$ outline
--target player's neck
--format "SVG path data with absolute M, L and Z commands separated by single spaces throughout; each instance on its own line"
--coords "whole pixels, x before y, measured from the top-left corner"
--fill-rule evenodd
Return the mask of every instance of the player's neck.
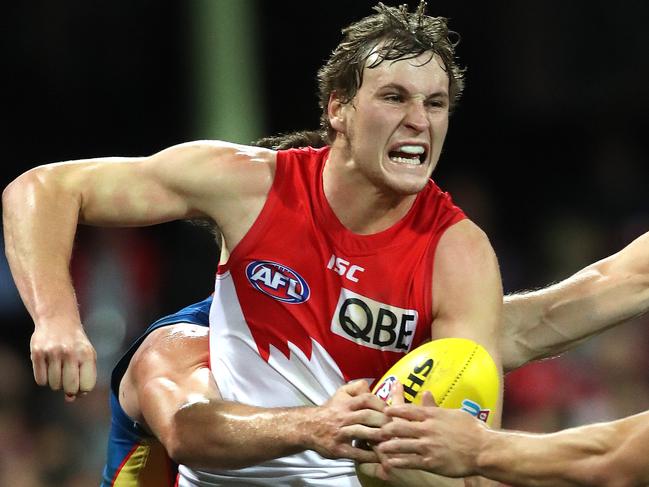
M 323 170 L 323 184 L 324 194 L 331 208 L 341 223 L 352 232 L 363 235 L 378 233 L 389 228 L 405 216 L 414 202 L 416 195 L 401 195 L 391 191 L 380 188 L 354 169 L 353 161 L 348 160 L 339 152 L 332 150 Z

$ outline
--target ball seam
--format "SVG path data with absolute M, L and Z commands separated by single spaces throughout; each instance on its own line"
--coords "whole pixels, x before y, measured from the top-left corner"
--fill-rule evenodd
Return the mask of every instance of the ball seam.
M 446 399 L 453 390 L 463 375 L 470 363 L 474 357 L 479 347 L 474 346 L 472 351 L 470 355 L 465 362 L 462 368 L 455 378 L 453 382 L 446 392 L 441 400 L 437 406 L 443 406 L 443 404 Z

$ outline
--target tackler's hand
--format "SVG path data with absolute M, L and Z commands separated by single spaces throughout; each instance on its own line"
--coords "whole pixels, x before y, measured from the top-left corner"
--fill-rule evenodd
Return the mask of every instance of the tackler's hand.
M 316 410 L 311 422 L 313 427 L 310 435 L 313 443 L 310 448 L 328 458 L 346 458 L 361 462 L 377 462 L 378 458 L 374 451 L 364 449 L 358 445 L 365 443 L 376 443 L 380 438 L 380 427 L 386 423 L 387 419 L 382 412 L 386 404 L 370 392 L 368 385 L 365 381 L 360 380 L 341 386 L 330 399 Z
M 386 408 L 385 414 L 393 420 L 382 427 L 383 434 L 391 439 L 382 442 L 377 448 L 383 469 L 387 472 L 394 468 L 420 469 L 450 477 L 464 477 L 476 474 L 477 453 L 483 438 L 483 433 L 487 426 L 467 412 L 456 409 L 438 408 L 430 391 L 425 391 L 421 406 L 407 405 L 396 405 Z

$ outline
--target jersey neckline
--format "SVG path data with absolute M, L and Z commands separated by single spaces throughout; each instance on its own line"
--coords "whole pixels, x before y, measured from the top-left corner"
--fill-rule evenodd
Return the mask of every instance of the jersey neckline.
M 346 227 L 340 220 L 331 207 L 324 191 L 323 176 L 324 168 L 330 153 L 330 146 L 317 150 L 319 153 L 318 164 L 315 174 L 315 206 L 317 217 L 331 235 L 338 246 L 349 247 L 349 251 L 356 253 L 375 252 L 379 248 L 403 244 L 403 230 L 407 228 L 415 217 L 420 199 L 428 186 L 418 192 L 415 199 L 405 215 L 387 229 L 371 234 L 358 234 Z

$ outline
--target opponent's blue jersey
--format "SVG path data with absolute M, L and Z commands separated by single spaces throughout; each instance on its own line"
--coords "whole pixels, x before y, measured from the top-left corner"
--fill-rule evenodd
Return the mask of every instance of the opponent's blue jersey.
M 212 296 L 200 302 L 193 304 L 173 314 L 164 317 L 151 324 L 146 330 L 131 346 L 119 361 L 113 370 L 111 377 L 110 404 L 111 416 L 111 424 L 108 442 L 107 461 L 103 471 L 102 487 L 172 487 L 176 484 L 177 466 L 169 457 L 160 442 L 148 433 L 135 421 L 126 414 L 119 403 L 119 385 L 134 353 L 152 331 L 165 326 L 181 323 L 187 323 L 209 327 L 209 312 L 212 301 Z

